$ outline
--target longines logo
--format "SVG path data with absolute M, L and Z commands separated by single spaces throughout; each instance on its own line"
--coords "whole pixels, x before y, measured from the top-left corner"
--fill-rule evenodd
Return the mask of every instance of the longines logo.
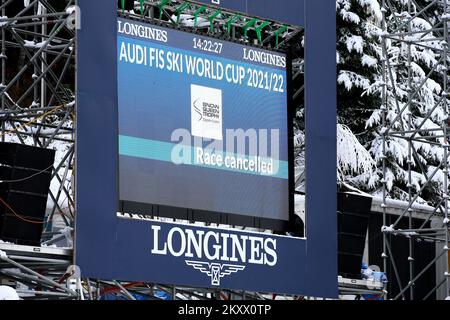
M 216 286 L 220 286 L 220 281 L 224 276 L 244 270 L 246 266 L 239 265 L 227 264 L 213 263 L 197 261 L 191 261 L 185 260 L 186 264 L 203 273 L 204 273 L 211 278 L 211 285 Z
M 218 89 L 191 84 L 191 135 L 208 139 L 221 140 L 223 139 L 222 132 L 222 91 Z
M 210 277 L 212 286 L 220 286 L 222 277 L 230 276 L 244 270 L 250 265 L 266 265 L 270 267 L 276 266 L 277 262 L 276 239 L 268 237 L 263 237 L 256 235 L 233 233 L 228 233 L 221 230 L 210 230 L 173 227 L 167 232 L 161 232 L 161 227 L 157 225 L 152 225 L 153 239 L 153 245 L 151 253 L 157 255 L 169 255 L 175 257 L 183 258 L 185 264 L 202 273 Z

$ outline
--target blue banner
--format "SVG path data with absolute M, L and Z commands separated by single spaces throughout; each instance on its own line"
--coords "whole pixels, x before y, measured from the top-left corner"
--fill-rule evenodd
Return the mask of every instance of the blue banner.
M 179 285 L 218 288 L 237 288 L 250 281 L 254 283 L 252 290 L 263 292 L 277 292 L 289 294 L 296 294 L 303 283 L 301 275 L 305 270 L 301 263 L 292 263 L 295 261 L 300 262 L 305 253 L 304 239 L 267 234 L 198 226 L 142 220 L 119 218 L 119 227 L 121 231 L 118 235 L 116 250 L 124 253 L 114 262 L 134 278 L 127 277 L 120 280 L 171 283 L 175 283 Z M 143 236 L 147 241 L 141 241 Z

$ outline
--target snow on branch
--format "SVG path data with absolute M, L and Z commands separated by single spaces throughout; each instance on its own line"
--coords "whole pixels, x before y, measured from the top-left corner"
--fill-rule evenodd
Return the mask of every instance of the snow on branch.
M 338 79 L 338 83 L 345 86 L 345 88 L 349 91 L 354 87 L 365 89 L 369 88 L 370 84 L 370 81 L 365 77 L 355 73 L 355 72 L 343 70 L 339 73 Z
M 364 7 L 366 7 L 368 12 L 378 21 L 381 21 L 382 19 L 382 13 L 379 1 L 377 0 L 358 0 L 359 4 Z
M 350 53 L 352 53 L 352 51 L 356 51 L 358 53 L 363 53 L 363 49 L 365 44 L 365 40 L 360 36 L 356 35 L 349 35 L 351 36 L 346 35 L 340 40 L 345 43 L 348 51 Z
M 337 129 L 337 142 L 338 146 L 337 151 L 337 161 L 338 171 L 341 178 L 346 174 L 359 174 L 370 173 L 375 169 L 376 163 L 367 150 L 361 144 L 349 128 L 344 125 L 338 124 Z

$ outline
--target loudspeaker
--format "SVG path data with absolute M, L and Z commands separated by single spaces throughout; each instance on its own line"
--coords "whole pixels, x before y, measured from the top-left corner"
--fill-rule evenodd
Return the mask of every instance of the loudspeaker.
M 373 198 L 361 196 L 356 194 L 342 193 L 338 193 L 338 269 L 338 273 L 344 277 L 359 278 L 361 273 L 361 268 L 370 213 L 372 201 Z
M 18 244 L 39 246 L 42 232 L 51 177 L 55 154 L 54 150 L 34 147 L 11 143 L 0 143 L 0 233 L 0 239 Z
M 443 247 L 443 242 L 423 241 L 412 241 L 414 263 L 413 268 L 413 277 L 417 276 L 419 272 L 425 271 L 414 283 L 414 300 L 423 300 L 430 293 L 427 300 L 436 300 L 436 294 L 433 290 L 437 284 L 436 277 L 437 269 L 433 266 L 425 270 L 427 266 L 436 256 L 436 246 Z M 388 234 L 387 238 L 391 251 L 390 259 L 388 259 L 387 268 L 385 271 L 388 277 L 387 289 L 388 295 L 387 299 L 392 299 L 408 284 L 410 271 L 409 254 L 409 238 L 402 236 Z M 383 236 L 380 231 L 383 225 L 383 215 L 380 213 L 375 213 L 370 216 L 369 223 L 369 264 L 374 265 L 383 266 L 383 260 L 382 256 L 383 248 Z M 422 219 L 412 218 L 412 229 L 421 228 L 427 229 L 431 227 L 430 223 Z M 396 229 L 409 229 L 409 217 L 403 217 L 396 226 Z M 396 222 L 399 216 L 386 214 L 386 225 L 390 225 Z M 398 279 L 394 270 L 391 258 L 394 258 Z M 405 300 L 410 300 L 409 290 L 404 295 Z M 426 222 L 424 226 L 421 225 Z

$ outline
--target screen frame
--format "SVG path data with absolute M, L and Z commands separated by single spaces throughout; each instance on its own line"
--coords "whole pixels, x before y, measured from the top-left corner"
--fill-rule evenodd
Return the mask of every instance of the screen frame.
M 196 287 L 206 287 L 205 282 L 189 273 L 186 267 L 180 268 L 175 272 L 157 266 L 172 266 L 156 256 L 149 264 L 148 258 L 149 222 L 139 223 L 117 218 L 117 163 L 118 157 L 117 142 L 117 82 L 116 78 L 117 58 L 117 1 L 76 0 L 81 12 L 81 26 L 77 30 L 76 57 L 77 61 L 76 98 L 76 206 L 74 244 L 74 264 L 79 266 L 83 277 L 108 280 L 139 281 Z M 308 214 L 306 223 L 308 235 L 307 239 L 279 237 L 280 245 L 289 253 L 280 258 L 293 271 L 289 274 L 284 267 L 258 275 L 252 273 L 229 285 L 227 289 L 282 293 L 331 298 L 338 298 L 337 264 L 336 163 L 336 63 L 335 0 L 221 0 L 221 7 L 305 27 L 306 46 L 305 59 L 306 151 L 306 177 L 307 181 L 306 208 Z M 211 5 L 211 0 L 196 0 L 202 3 Z M 137 241 L 130 245 L 130 235 Z M 183 224 L 179 228 L 190 228 Z
M 149 26 L 161 27 L 177 31 L 201 36 L 212 40 L 216 39 L 228 43 L 235 43 L 243 47 L 252 48 L 285 55 L 286 59 L 286 114 L 287 124 L 286 129 L 288 161 L 288 212 L 286 216 L 287 220 L 267 218 L 249 214 L 240 214 L 184 207 L 179 207 L 167 205 L 133 201 L 118 199 L 118 212 L 122 214 L 135 214 L 160 218 L 158 217 L 177 219 L 193 222 L 203 222 L 209 224 L 221 224 L 270 230 L 281 233 L 286 232 L 291 232 L 303 235 L 303 230 L 298 230 L 299 226 L 295 223 L 295 207 L 294 203 L 295 191 L 294 144 L 294 135 L 293 124 L 295 117 L 296 108 L 293 104 L 292 75 L 292 55 L 289 51 L 275 50 L 267 49 L 257 45 L 249 44 L 242 44 L 241 42 L 211 37 L 209 34 L 202 32 L 193 32 L 189 29 L 176 27 L 170 24 L 162 23 L 153 23 L 140 19 L 135 16 L 129 16 L 118 11 L 117 14 L 117 19 L 126 19 L 145 24 Z M 117 165 L 118 187 L 118 192 L 120 196 L 120 153 Z M 120 135 L 119 120 L 116 127 Z M 306 225 L 306 221 L 302 222 Z

